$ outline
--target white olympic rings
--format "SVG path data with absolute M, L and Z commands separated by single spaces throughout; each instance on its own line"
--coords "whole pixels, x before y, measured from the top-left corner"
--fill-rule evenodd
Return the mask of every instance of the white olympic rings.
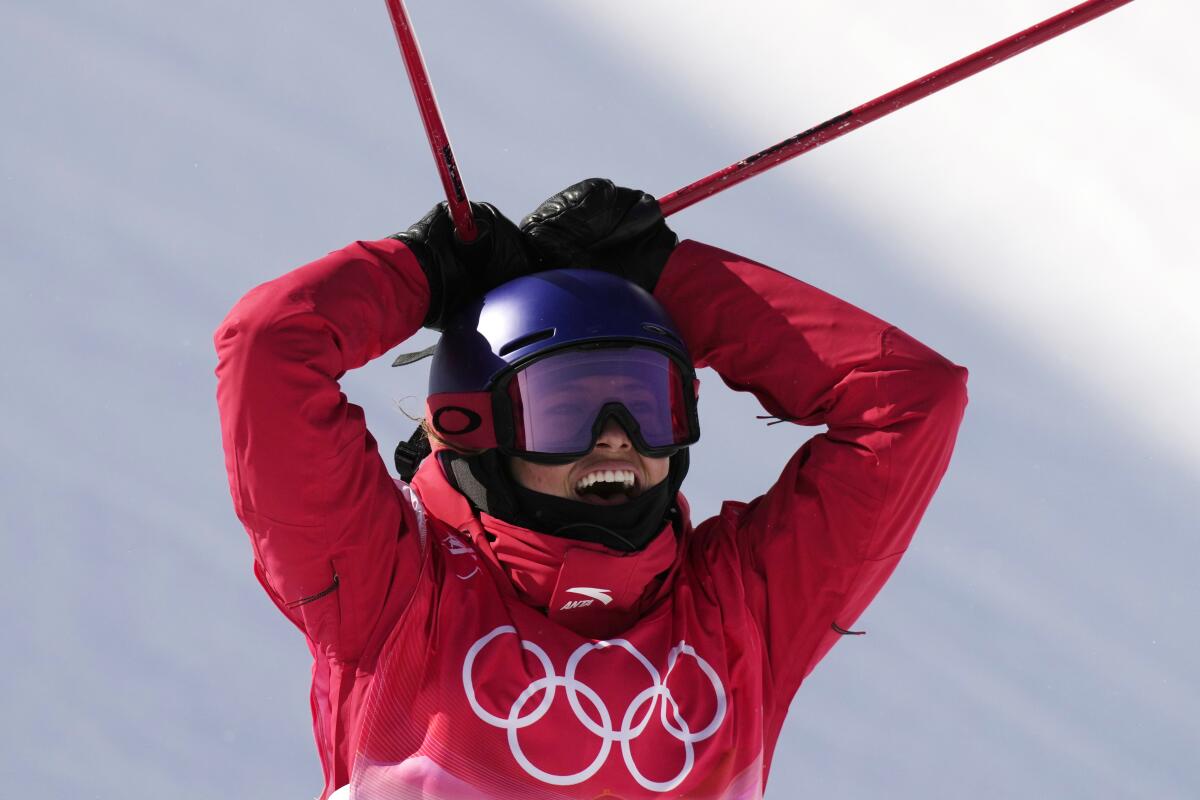
M 603 766 L 615 742 L 620 742 L 623 759 L 631 775 L 642 788 L 658 792 L 670 791 L 678 787 L 692 770 L 695 760 L 694 744 L 712 736 L 724 721 L 727 703 L 725 690 L 716 671 L 685 642 L 681 641 L 668 653 L 665 678 L 628 640 L 620 639 L 582 644 L 569 656 L 564 674 L 559 676 L 546 652 L 533 642 L 521 639 L 521 646 L 539 661 L 545 676 L 531 682 L 513 703 L 506 717 L 496 715 L 483 708 L 477 697 L 472 675 L 475 659 L 492 640 L 504 634 L 518 635 L 514 626 L 504 625 L 496 628 L 476 641 L 467 652 L 462 671 L 464 690 L 472 710 L 485 723 L 506 731 L 511 753 L 519 765 L 531 776 L 553 785 L 575 785 L 590 778 Z M 571 708 L 579 722 L 589 731 L 601 739 L 600 751 L 588 766 L 576 773 L 564 775 L 547 772 L 534 765 L 520 747 L 518 731 L 539 721 L 549 710 L 560 687 L 564 689 Z M 637 694 L 625 711 L 619 728 L 615 729 L 609 709 L 596 691 L 575 677 L 579 664 L 589 652 L 614 646 L 624 649 L 646 669 L 652 681 L 651 686 Z M 666 683 L 681 654 L 691 656 L 712 685 L 717 700 L 712 720 L 698 732 L 691 731 Z M 659 716 L 664 729 L 684 746 L 684 764 L 678 774 L 668 781 L 656 781 L 646 778 L 637 767 L 631 751 L 631 742 L 644 732 L 660 699 Z M 521 713 L 539 691 L 544 694 L 532 712 Z M 583 709 L 581 694 L 599 716 L 599 723 Z M 634 723 L 642 706 L 647 706 L 644 715 Z

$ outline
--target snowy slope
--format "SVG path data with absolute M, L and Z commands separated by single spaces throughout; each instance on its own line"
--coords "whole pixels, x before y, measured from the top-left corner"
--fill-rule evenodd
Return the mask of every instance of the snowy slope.
M 768 797 L 1193 797 L 1200 791 L 1197 609 L 1200 436 L 1190 417 L 1200 405 L 1195 150 L 1186 146 L 1200 131 L 1188 37 L 1200 13 L 1182 2 L 1137 3 L 672 218 L 676 230 L 775 265 L 895 322 L 972 370 L 972 402 L 950 473 L 901 569 L 861 624 L 870 634 L 839 645 L 801 690 L 779 746 Z M 0 8 L 0 235 L 5 243 L 0 448 L 7 672 L 0 694 L 8 723 L 0 737 L 4 794 L 54 797 L 310 797 L 320 784 L 307 711 L 307 655 L 301 638 L 272 608 L 251 577 L 249 549 L 228 502 L 213 399 L 211 331 L 243 290 L 354 239 L 381 236 L 408 225 L 438 199 L 438 187 L 382 4 L 85 2 L 13 0 Z M 469 191 L 517 216 L 566 183 L 596 173 L 661 194 L 1062 9 L 1047 0 L 967 5 L 940 0 L 843 4 L 752 3 L 736 15 L 718 3 L 410 3 Z M 703 435 L 686 488 L 699 517 L 762 491 L 808 431 L 754 422 L 755 405 L 704 375 Z M 344 382 L 385 448 L 412 428 L 396 407 L 420 408 L 423 369 L 390 370 L 382 359 Z

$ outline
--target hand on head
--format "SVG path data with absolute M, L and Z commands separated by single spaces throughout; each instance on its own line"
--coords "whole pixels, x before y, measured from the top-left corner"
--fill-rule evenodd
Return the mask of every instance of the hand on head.
M 575 184 L 550 197 L 521 222 L 521 231 L 529 237 L 544 269 L 565 268 L 591 268 L 615 274 L 653 292 L 665 264 L 679 240 L 667 225 L 655 198 L 643 191 L 616 186 L 610 179 L 590 178 Z
M 430 307 L 424 321 L 425 327 L 442 331 L 447 320 L 465 303 L 510 280 L 537 271 L 536 259 L 527 237 L 495 207 L 486 203 L 471 203 L 472 210 L 479 236 L 472 243 L 463 243 L 457 238 L 447 204 L 443 202 L 434 207 L 428 214 L 405 231 L 391 237 L 404 241 L 416 258 L 426 276 L 430 290 Z
M 480 236 L 467 245 L 457 239 L 446 202 L 438 204 L 425 217 L 394 237 L 405 242 L 417 259 L 428 281 L 431 299 L 424 326 L 442 331 L 447 320 L 465 303 L 510 280 L 539 271 L 563 268 L 595 269 L 616 274 L 652 292 L 666 262 L 679 239 L 667 226 L 655 199 L 645 192 L 616 186 L 611 180 L 591 178 L 573 185 L 547 199 L 517 227 L 490 203 L 471 203 Z

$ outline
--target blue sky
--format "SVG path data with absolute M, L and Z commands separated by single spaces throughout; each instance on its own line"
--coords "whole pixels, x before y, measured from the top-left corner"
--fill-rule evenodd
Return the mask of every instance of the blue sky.
M 1200 367 L 1195 209 L 1198 70 L 1189 49 L 1200 12 L 1183 2 L 1138 2 L 672 218 L 676 231 L 769 263 L 889 319 L 971 370 L 971 404 L 950 472 L 897 576 L 860 622 L 870 634 L 839 645 L 800 691 L 779 746 L 767 797 L 1193 797 L 1200 788 L 1197 609 Z M 249 547 L 228 501 L 215 410 L 211 331 L 244 290 L 355 239 L 385 236 L 423 215 L 440 193 L 382 3 L 87 3 L 11 1 L 0 7 L 0 224 L 4 245 L 2 447 L 7 676 L 0 685 L 8 722 L 0 739 L 0 776 L 14 797 L 311 797 L 320 784 L 307 705 L 308 656 L 300 635 L 279 616 L 251 577 Z M 498 4 L 410 3 L 469 192 L 517 217 L 568 182 L 598 174 L 660 195 L 1062 9 L 1046 0 L 967 5 L 941 0 L 844 4 L 522 2 Z M 699 518 L 762 492 L 810 431 L 756 422 L 757 405 L 704 374 L 703 433 L 685 489 Z M 397 406 L 418 411 L 425 378 L 421 366 L 392 371 L 384 358 L 345 379 L 385 451 L 412 428 Z

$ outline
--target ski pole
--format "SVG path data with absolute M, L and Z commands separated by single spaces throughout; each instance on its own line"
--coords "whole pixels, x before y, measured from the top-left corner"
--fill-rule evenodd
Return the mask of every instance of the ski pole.
M 1089 0 L 981 50 L 765 149 L 659 199 L 663 216 L 669 216 L 702 200 L 873 121 L 1109 12 L 1132 0 Z
M 440 113 L 419 45 L 402 0 L 386 0 L 398 43 L 402 52 L 406 70 L 446 195 L 450 212 L 458 238 L 465 243 L 476 240 L 477 232 L 467 196 Z

